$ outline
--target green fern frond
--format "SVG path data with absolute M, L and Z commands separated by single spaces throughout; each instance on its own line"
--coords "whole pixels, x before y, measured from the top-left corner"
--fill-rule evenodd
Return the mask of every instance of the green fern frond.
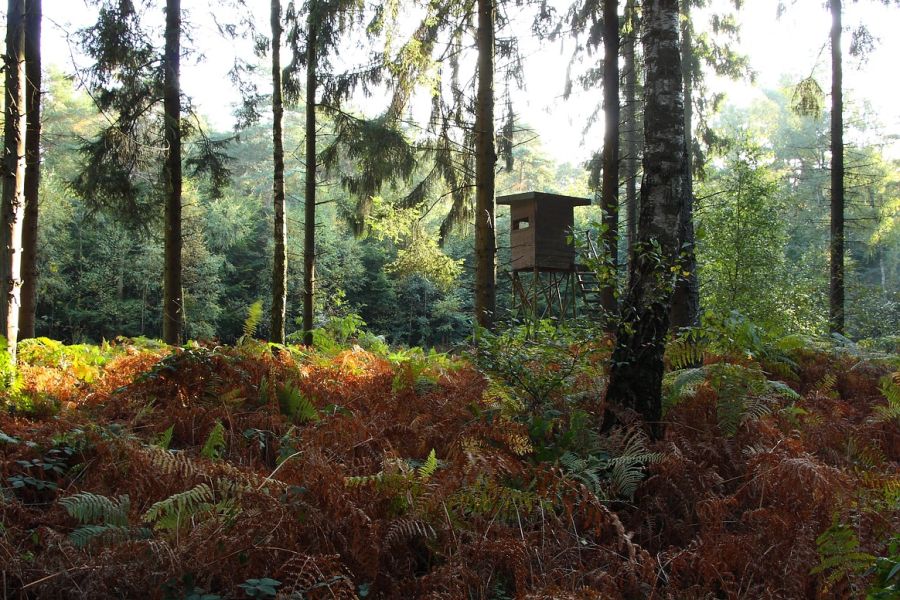
M 318 411 L 310 399 L 305 396 L 300 389 L 291 383 L 288 383 L 283 386 L 279 386 L 276 393 L 278 399 L 282 414 L 289 417 L 294 422 L 299 424 L 318 421 L 320 419 Z
M 895 372 L 895 373 L 882 377 L 880 381 L 880 389 L 883 395 L 888 402 L 889 406 L 900 408 L 900 372 Z
M 74 495 L 60 499 L 60 503 L 66 510 L 69 515 L 75 518 L 82 524 L 102 524 L 114 526 L 126 526 L 128 522 L 128 515 L 130 508 L 130 500 L 128 495 L 122 495 L 115 499 L 89 492 L 81 492 Z
M 201 453 L 202 456 L 210 459 L 217 459 L 221 457 L 225 450 L 226 445 L 224 435 L 225 429 L 221 422 L 217 420 L 209 434 L 202 448 Z
M 257 329 L 262 317 L 263 309 L 262 300 L 257 300 L 249 306 L 247 316 L 243 324 L 242 332 L 244 338 L 249 339 L 253 337 Z
M 699 341 L 690 339 L 681 338 L 674 341 L 667 346 L 665 354 L 667 359 L 673 370 L 679 370 L 697 366 L 703 363 L 704 356 L 706 351 L 706 345 Z
M 506 522 L 513 522 L 526 517 L 540 508 L 550 504 L 535 492 L 517 489 L 499 484 L 495 481 L 484 476 L 480 476 L 472 485 L 465 486 L 452 495 L 447 503 L 448 509 L 453 511 L 465 517 L 474 516 L 481 516 Z
M 155 445 L 164 450 L 168 450 L 172 440 L 174 431 L 174 424 L 173 424 L 163 432 L 160 435 L 154 443 Z
M 69 534 L 69 540 L 78 548 L 85 548 L 93 544 L 100 544 L 104 545 L 113 544 L 134 539 L 149 539 L 152 535 L 149 529 L 142 527 L 132 527 L 108 524 L 83 525 Z
M 207 483 L 201 483 L 193 488 L 173 495 L 152 505 L 143 516 L 144 521 L 150 523 L 156 523 L 156 527 L 161 529 L 176 530 L 194 514 L 204 509 L 208 509 L 214 499 L 213 489 Z
M 418 469 L 418 476 L 421 481 L 427 481 L 434 473 L 438 467 L 438 461 L 436 457 L 436 453 L 434 449 L 432 449 L 425 461 Z
M 836 522 L 818 537 L 816 541 L 820 562 L 811 572 L 811 574 L 828 573 L 823 587 L 826 592 L 837 582 L 849 576 L 861 574 L 871 567 L 875 561 L 875 557 L 859 550 L 859 538 L 851 527 Z

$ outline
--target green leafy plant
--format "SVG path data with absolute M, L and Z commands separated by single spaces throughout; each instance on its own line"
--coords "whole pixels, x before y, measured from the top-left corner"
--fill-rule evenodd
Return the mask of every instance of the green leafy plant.
M 269 578 L 263 578 L 257 579 L 248 579 L 237 587 L 242 589 L 247 596 L 251 598 L 266 598 L 275 597 L 277 593 L 277 588 L 281 585 L 280 581 Z
M 263 311 L 262 300 L 257 300 L 248 307 L 247 314 L 242 327 L 242 336 L 241 340 L 247 340 L 252 339 L 255 334 L 262 317 Z
M 319 421 L 320 417 L 318 411 L 310 399 L 306 397 L 298 387 L 291 383 L 287 383 L 277 388 L 276 394 L 281 412 L 295 423 L 300 424 Z
M 832 588 L 837 582 L 848 577 L 863 573 L 873 565 L 876 559 L 873 555 L 860 551 L 860 543 L 857 535 L 853 528 L 839 522 L 835 523 L 819 536 L 816 541 L 820 562 L 811 572 L 812 574 L 827 573 L 823 587 L 826 592 Z
M 211 459 L 216 459 L 221 458 L 225 451 L 226 445 L 224 434 L 225 430 L 223 424 L 217 420 L 210 432 L 201 450 L 201 456 Z
M 130 498 L 126 495 L 121 495 L 114 499 L 89 492 L 80 493 L 60 499 L 60 503 L 66 510 L 69 515 L 78 520 L 81 525 L 70 533 L 70 539 L 76 547 L 83 548 L 95 543 L 113 543 L 133 539 L 141 539 L 150 537 L 149 529 L 141 527 L 133 527 L 129 525 Z

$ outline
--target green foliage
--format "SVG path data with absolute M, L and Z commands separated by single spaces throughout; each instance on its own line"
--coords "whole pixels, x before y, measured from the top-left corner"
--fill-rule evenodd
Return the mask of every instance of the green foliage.
M 294 423 L 299 424 L 310 423 L 318 421 L 320 417 L 317 409 L 310 399 L 304 395 L 302 391 L 295 385 L 289 382 L 277 388 L 276 393 L 282 414 L 290 418 Z
M 210 432 L 201 450 L 201 456 L 211 459 L 216 459 L 221 458 L 224 453 L 226 448 L 226 444 L 224 436 L 225 429 L 221 421 L 217 420 Z M 171 433 L 169 437 L 171 438 Z
M 128 516 L 130 509 L 130 498 L 126 495 L 121 495 L 114 499 L 89 492 L 80 492 L 80 493 L 60 499 L 60 504 L 65 508 L 69 515 L 75 518 L 82 524 L 105 524 L 123 526 L 128 525 Z
M 213 508 L 214 492 L 208 483 L 202 483 L 190 489 L 173 495 L 157 502 L 150 506 L 143 516 L 143 520 L 148 523 L 154 523 L 154 528 L 176 532 L 187 523 L 196 514 L 209 511 Z
M 875 410 L 880 420 L 887 421 L 894 421 L 900 423 L 900 372 L 884 376 L 881 380 L 880 390 L 887 401 L 887 406 L 878 406 Z
M 775 407 L 786 401 L 799 400 L 800 396 L 792 389 L 782 382 L 769 380 L 761 369 L 723 362 L 719 362 L 701 367 L 670 372 L 664 378 L 663 386 L 664 400 L 663 404 L 664 410 L 669 410 L 679 402 L 687 401 L 695 396 L 700 386 L 707 385 L 716 395 L 718 424 L 723 433 L 729 436 L 734 435 L 742 423 L 751 419 L 756 419 L 773 411 Z
M 874 576 L 874 580 L 867 592 L 866 600 L 889 600 L 900 596 L 900 536 L 894 536 L 889 542 L 886 555 L 876 557 L 874 565 L 869 569 Z
M 263 314 L 262 300 L 257 300 L 249 306 L 246 318 L 243 325 L 242 331 L 244 339 L 251 339 L 255 334 Z
M 14 393 L 20 385 L 17 379 L 17 375 L 15 365 L 10 354 L 6 349 L 8 345 L 5 337 L 0 335 L 0 363 L 0 392 Z
M 114 499 L 89 492 L 81 492 L 72 496 L 60 499 L 60 503 L 66 510 L 69 515 L 78 520 L 81 525 L 70 533 L 69 539 L 77 548 L 84 548 L 94 544 L 113 544 L 132 539 L 145 539 L 150 537 L 150 531 L 142 527 L 133 527 L 129 525 L 130 500 L 127 495 L 121 495 Z
M 237 587 L 242 589 L 247 596 L 251 598 L 272 598 L 276 596 L 277 592 L 277 588 L 281 585 L 280 581 L 269 578 L 254 579 L 248 579 Z
M 155 442 L 155 445 L 163 449 L 164 450 L 168 450 L 171 444 L 172 439 L 174 432 L 174 424 L 162 432 Z
M 864 572 L 875 563 L 875 557 L 859 550 L 859 539 L 853 528 L 843 524 L 836 522 L 820 535 L 816 541 L 820 562 L 811 572 L 815 574 L 820 573 L 827 574 L 823 587 L 826 592 L 833 587 L 835 583 L 851 576 L 860 574 Z

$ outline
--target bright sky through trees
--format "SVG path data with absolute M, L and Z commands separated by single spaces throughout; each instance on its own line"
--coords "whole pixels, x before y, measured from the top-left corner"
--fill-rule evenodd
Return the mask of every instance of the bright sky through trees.
M 526 90 L 515 95 L 522 121 L 535 128 L 547 150 L 559 161 L 581 162 L 601 147 L 602 119 L 584 135 L 583 123 L 601 102 L 600 89 L 584 92 L 576 88 L 568 102 L 562 99 L 567 67 L 573 45 L 571 39 L 552 43 L 524 40 L 520 43 L 526 70 Z M 829 14 L 820 2 L 805 0 L 790 7 L 779 21 L 776 17 L 778 0 L 753 0 L 738 14 L 742 29 L 740 49 L 749 56 L 759 86 L 774 87 L 785 82 L 795 82 L 814 72 L 824 90 L 829 88 L 828 54 Z M 887 155 L 900 157 L 900 102 L 900 83 L 894 75 L 900 51 L 900 10 L 875 2 L 846 3 L 844 24 L 849 30 L 864 22 L 876 39 L 876 46 L 864 64 L 849 55 L 850 35 L 845 35 L 845 95 L 850 105 L 870 102 L 885 139 L 893 140 Z M 231 112 L 238 95 L 227 75 L 237 51 L 244 53 L 244 58 L 252 58 L 249 45 L 222 40 L 210 17 L 210 0 L 183 0 L 187 24 L 193 28 L 188 46 L 195 52 L 183 66 L 183 90 L 218 129 L 230 129 L 233 122 Z M 96 11 L 82 0 L 59 0 L 45 3 L 44 14 L 47 22 L 43 42 L 44 61 L 67 72 L 72 71 L 72 54 L 65 34 L 92 23 Z M 744 105 L 762 93 L 747 82 L 716 81 L 709 84 L 713 91 L 725 90 L 730 100 Z M 251 0 L 261 31 L 266 31 L 268 3 Z M 516 34 L 530 35 L 530 16 L 511 15 Z M 725 0 L 714 0 L 712 11 L 730 4 Z M 373 112 L 382 108 L 376 99 L 371 99 Z M 568 0 L 554 1 L 563 12 Z M 265 77 L 260 82 L 260 90 L 265 89 Z M 215 15 L 224 20 L 222 8 Z

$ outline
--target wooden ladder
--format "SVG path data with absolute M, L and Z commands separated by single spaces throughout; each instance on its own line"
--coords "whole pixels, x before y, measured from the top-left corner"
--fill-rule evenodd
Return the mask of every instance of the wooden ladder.
M 575 275 L 578 288 L 584 303 L 584 312 L 589 315 L 598 317 L 602 315 L 601 304 L 602 300 L 600 295 L 601 289 L 600 282 L 595 272 L 586 265 L 582 263 L 576 262 L 575 267 Z M 599 255 L 590 231 L 585 231 L 583 234 L 587 243 L 582 253 L 595 260 L 599 259 Z

